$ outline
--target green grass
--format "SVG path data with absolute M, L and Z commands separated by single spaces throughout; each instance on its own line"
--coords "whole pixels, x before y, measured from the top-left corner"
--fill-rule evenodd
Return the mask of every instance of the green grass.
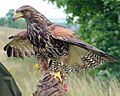
M 14 77 L 23 95 L 24 96 L 32 96 L 32 94 L 35 90 L 36 89 L 36 85 L 41 76 L 40 72 L 37 70 L 33 68 L 33 66 L 36 62 L 35 58 L 33 57 L 29 58 L 27 57 L 24 59 L 8 58 L 3 50 L 3 46 L 8 42 L 9 42 L 8 37 L 9 36 L 13 34 L 14 34 L 20 30 L 11 28 L 4 27 L 0 27 L 0 60 L 12 74 Z M 79 75 L 70 74 L 68 79 L 65 82 L 69 84 L 68 89 L 68 96 L 120 96 L 120 84 L 116 78 L 114 77 L 110 77 L 110 81 L 106 83 L 105 81 L 102 81 L 97 78 L 94 78 L 88 75 L 83 75 L 77 74 Z
M 119 96 L 120 94 L 120 85 L 117 79 L 113 77 L 111 78 L 109 82 L 101 81 L 99 80 L 101 79 L 95 78 L 94 78 L 88 75 L 80 76 L 81 75 L 77 76 L 73 74 L 71 74 L 71 76 L 69 78 L 68 83 L 70 87 L 69 88 L 69 93 L 68 91 L 69 96 Z

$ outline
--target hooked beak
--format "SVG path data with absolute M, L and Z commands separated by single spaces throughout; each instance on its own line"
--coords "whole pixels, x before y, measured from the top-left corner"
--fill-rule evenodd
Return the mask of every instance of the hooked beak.
M 19 18 L 22 17 L 23 17 L 23 13 L 19 12 L 15 12 L 12 18 L 13 20 L 14 21 Z

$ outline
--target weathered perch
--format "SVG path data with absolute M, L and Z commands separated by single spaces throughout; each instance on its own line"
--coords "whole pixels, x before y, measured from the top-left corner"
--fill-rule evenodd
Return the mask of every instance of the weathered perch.
M 44 75 L 42 80 L 39 80 L 38 84 L 37 85 L 37 89 L 33 95 L 34 96 L 67 96 L 64 89 L 62 81 L 61 83 L 60 80 L 58 78 L 54 78 L 54 77 L 49 74 L 51 73 L 45 73 L 45 75 Z

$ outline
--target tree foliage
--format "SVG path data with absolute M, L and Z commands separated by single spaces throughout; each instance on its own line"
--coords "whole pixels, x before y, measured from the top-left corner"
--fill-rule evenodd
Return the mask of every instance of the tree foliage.
M 57 5 L 59 8 L 63 7 L 67 15 L 67 22 L 71 24 L 71 23 L 75 22 L 76 24 L 80 24 L 80 28 L 78 32 L 77 33 L 81 38 L 87 42 L 88 42 L 102 50 L 114 56 L 118 59 L 118 61 L 114 63 L 107 63 L 102 65 L 102 66 L 91 71 L 92 72 L 96 74 L 102 74 L 106 72 L 106 70 L 108 71 L 117 77 L 120 78 L 120 39 L 120 1 L 118 0 L 47 0 L 50 2 Z
M 12 20 L 12 17 L 14 13 L 14 9 L 11 9 L 7 12 L 9 13 L 6 13 L 5 17 L 0 18 L 0 26 L 6 26 L 16 28 L 20 28 L 21 29 L 26 28 L 26 24 L 24 20 L 22 19 L 20 19 L 15 22 Z

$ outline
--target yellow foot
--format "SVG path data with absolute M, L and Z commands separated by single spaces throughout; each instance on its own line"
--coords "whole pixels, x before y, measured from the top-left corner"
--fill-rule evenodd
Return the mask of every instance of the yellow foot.
M 57 73 L 51 72 L 53 73 L 49 73 L 53 76 L 55 77 L 53 78 L 57 78 L 58 77 L 62 83 L 62 80 L 61 75 L 59 70 Z

